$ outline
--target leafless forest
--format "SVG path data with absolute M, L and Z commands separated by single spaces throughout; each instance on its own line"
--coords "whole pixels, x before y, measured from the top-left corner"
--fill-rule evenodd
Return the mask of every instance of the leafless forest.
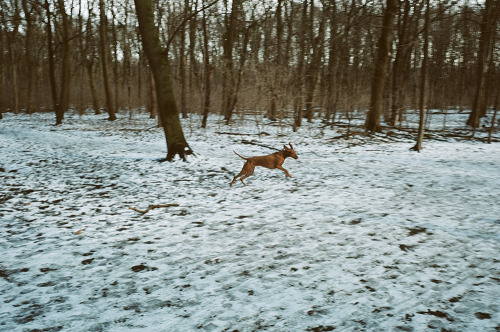
M 164 55 L 170 66 L 178 112 L 185 118 L 191 113 L 203 114 L 205 118 L 213 114 L 223 115 L 227 125 L 242 112 L 258 112 L 272 120 L 294 119 L 294 130 L 308 121 L 320 118 L 333 125 L 337 118 L 351 119 L 355 111 L 365 111 L 367 130 L 372 132 L 380 130 L 380 121 L 389 126 L 399 126 L 407 111 L 435 109 L 445 112 L 471 112 L 466 125 L 478 129 L 483 115 L 496 113 L 500 106 L 500 44 L 499 31 L 500 3 L 495 0 L 476 1 L 428 0 L 279 0 L 271 1 L 249 0 L 183 0 L 176 1 L 152 0 L 154 18 Z M 2 0 L 0 15 L 0 112 L 20 112 L 55 111 L 57 124 L 63 122 L 65 110 L 108 112 L 110 120 L 136 110 L 146 110 L 155 116 L 157 105 L 155 80 L 142 47 L 136 5 L 146 1 L 119 0 Z
M 0 331 L 500 331 L 500 203 L 500 0 L 0 0 L 0 309 Z M 243 167 L 245 180 L 230 183 Z M 257 159 L 255 174 L 248 157 L 268 155 Z M 277 150 L 286 144 L 298 152 Z

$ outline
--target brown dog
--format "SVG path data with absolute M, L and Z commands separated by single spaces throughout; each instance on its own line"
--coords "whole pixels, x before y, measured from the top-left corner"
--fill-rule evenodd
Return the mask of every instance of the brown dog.
M 287 177 L 292 177 L 286 169 L 282 167 L 282 165 L 287 157 L 291 157 L 295 159 L 299 159 L 295 152 L 291 143 L 289 143 L 290 147 L 289 148 L 283 145 L 284 149 L 269 155 L 246 158 L 233 151 L 237 155 L 246 161 L 240 173 L 236 176 L 235 176 L 230 184 L 231 187 L 236 180 L 236 179 L 241 176 L 240 181 L 245 185 L 246 185 L 243 180 L 253 174 L 256 166 L 260 166 L 268 168 L 273 169 L 277 168 L 285 172 Z

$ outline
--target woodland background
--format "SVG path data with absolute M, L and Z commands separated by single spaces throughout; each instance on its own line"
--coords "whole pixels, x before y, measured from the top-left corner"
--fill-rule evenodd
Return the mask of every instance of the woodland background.
M 500 141 L 495 118 L 500 105 L 499 21 L 500 1 L 360 0 L 301 1 L 223 0 L 87 0 L 0 0 L 0 117 L 0 239 L 0 331 L 52 331 L 162 330 L 171 331 L 353 331 L 400 330 L 493 331 L 500 320 L 499 295 L 500 157 L 497 144 L 484 144 L 479 140 Z M 247 156 L 263 154 L 291 141 L 300 159 L 285 162 L 294 178 L 285 178 L 282 172 L 260 170 L 244 185 L 227 185 L 244 163 L 231 150 Z M 418 149 L 424 124 L 427 132 L 424 154 L 407 151 L 419 127 Z M 169 166 L 158 162 L 162 129 L 166 135 Z M 181 125 L 195 153 L 188 164 L 175 159 L 187 151 Z M 159 80 L 160 76 L 152 57 L 168 64 L 168 80 Z M 162 89 L 167 81 L 168 103 Z M 145 40 L 158 51 L 153 55 Z
M 383 15 L 392 8 L 394 21 L 389 32 L 388 66 L 383 75 L 381 108 L 383 119 L 389 125 L 400 126 L 407 110 L 436 109 L 441 112 L 473 110 L 467 124 L 479 128 L 479 119 L 491 110 L 497 111 L 500 106 L 500 45 L 498 36 L 500 5 L 495 1 L 356 0 L 278 0 L 274 1 L 242 0 L 226 1 L 187 0 L 177 1 L 153 0 L 153 7 L 162 45 L 170 62 L 179 112 L 185 117 L 190 113 L 204 114 L 203 127 L 209 114 L 222 114 L 228 125 L 236 113 L 257 112 L 274 121 L 294 117 L 294 129 L 300 127 L 304 119 L 322 118 L 333 125 L 337 116 L 350 120 L 355 112 L 368 110 L 373 97 L 374 73 L 378 65 L 377 51 L 383 32 Z M 142 49 L 134 2 L 129 0 L 3 0 L 0 7 L 0 112 L 28 112 L 55 110 L 60 124 L 67 109 L 107 111 L 112 121 L 118 113 L 146 110 L 154 117 L 157 111 L 154 80 Z

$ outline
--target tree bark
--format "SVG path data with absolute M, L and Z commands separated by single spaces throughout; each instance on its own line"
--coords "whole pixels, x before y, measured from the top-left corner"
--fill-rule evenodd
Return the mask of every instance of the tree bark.
M 109 52 L 107 34 L 107 19 L 104 6 L 104 0 L 99 0 L 100 20 L 100 25 L 99 29 L 100 37 L 100 47 L 102 70 L 103 79 L 104 83 L 106 104 L 106 110 L 109 116 L 108 119 L 110 122 L 116 120 L 115 107 L 113 97 L 113 93 L 110 80 L 109 67 Z
M 424 133 L 426 100 L 427 89 L 428 83 L 428 64 L 429 42 L 430 9 L 430 5 L 429 0 L 426 0 L 426 7 L 424 27 L 424 32 L 423 59 L 421 67 L 421 79 L 419 101 L 419 125 L 416 143 L 416 145 L 410 149 L 419 152 L 422 150 L 422 146 Z
M 476 73 L 477 77 L 474 99 L 472 106 L 472 111 L 467 121 L 467 125 L 473 127 L 473 137 L 477 127 L 479 126 L 479 120 L 485 104 L 485 94 L 486 78 L 488 70 L 488 66 L 492 52 L 494 31 L 500 12 L 500 6 L 496 0 L 486 0 L 484 12 L 481 24 L 481 34 L 479 42 L 479 47 Z
M 180 111 L 183 118 L 187 118 L 187 66 L 186 43 L 186 29 L 184 23 L 179 31 L 180 34 L 179 61 L 180 101 Z M 185 0 L 184 5 L 184 18 L 186 19 L 189 15 L 189 0 Z
M 211 95 L 211 74 L 212 70 L 210 62 L 209 44 L 209 40 L 207 26 L 207 21 L 205 12 L 203 12 L 202 26 L 203 36 L 203 52 L 204 74 L 204 102 L 203 111 L 202 128 L 206 128 L 208 116 L 210 111 Z
M 365 127 L 367 131 L 373 134 L 375 132 L 380 131 L 380 118 L 382 111 L 382 106 L 384 87 L 388 70 L 388 66 L 391 53 L 391 47 L 393 36 L 393 28 L 395 16 L 398 6 L 398 0 L 387 0 L 383 20 L 380 38 L 378 42 L 377 58 L 376 59 L 375 68 L 372 80 L 370 106 L 367 118 L 365 123 Z
M 236 74 L 236 78 L 233 74 L 233 79 L 235 79 L 234 86 L 230 89 L 230 93 L 227 103 L 226 124 L 227 126 L 230 122 L 232 117 L 233 110 L 234 110 L 238 100 L 238 96 L 241 85 L 243 72 L 245 63 L 247 59 L 248 53 L 248 47 L 247 49 L 251 29 L 254 27 L 256 22 L 253 22 L 246 28 L 244 33 L 243 40 L 241 47 L 241 51 L 238 68 Z
M 398 44 L 396 48 L 396 53 L 393 65 L 392 80 L 392 100 L 390 125 L 395 127 L 401 119 L 403 112 L 405 92 L 405 87 L 408 81 L 410 75 L 411 53 L 412 44 L 410 41 L 410 29 L 411 17 L 410 13 L 411 7 L 410 0 L 404 0 L 403 12 L 400 12 L 398 20 Z M 415 20 L 418 22 L 419 12 L 412 16 L 417 16 Z M 420 11 L 416 7 L 415 10 Z
M 48 0 L 45 0 L 45 6 L 47 21 L 46 29 L 47 37 L 48 62 L 49 68 L 49 75 L 51 95 L 52 102 L 54 110 L 55 111 L 57 107 L 58 100 L 57 93 L 57 85 L 55 75 L 55 67 L 53 38 L 52 25 L 52 13 L 50 9 L 50 5 Z M 57 114 L 56 116 L 56 125 L 57 123 Z
M 33 20 L 32 16 L 33 4 L 29 8 L 27 0 L 22 0 L 22 6 L 25 17 L 26 23 L 25 46 L 24 44 L 27 72 L 27 85 L 28 83 L 26 94 L 26 112 L 30 115 L 33 111 L 33 76 L 34 62 L 31 47 L 32 49 L 32 42 Z
M 495 128 L 495 125 L 497 114 L 500 109 L 500 87 L 498 84 L 496 87 L 496 94 L 494 106 L 494 113 L 492 117 L 491 124 L 488 135 L 488 143 L 492 144 L 491 143 L 491 140 L 493 132 Z
M 157 91 L 154 76 L 152 71 L 150 69 L 150 85 L 149 100 L 149 104 L 150 118 L 152 119 L 156 118 L 159 112 L 158 112 Z M 162 125 L 160 117 L 158 119 L 158 127 L 162 127 L 164 125 Z
M 159 32 L 155 25 L 152 4 L 150 0 L 134 0 L 139 24 L 139 29 L 142 40 L 142 44 L 152 70 L 156 84 L 159 113 L 163 124 L 167 146 L 167 156 L 165 160 L 170 161 L 178 154 L 185 161 L 187 156 L 193 153 L 185 140 L 180 121 L 175 98 L 170 66 L 167 55 L 164 51 L 160 43 Z
M 107 33 L 109 27 L 109 23 L 106 16 L 105 26 L 106 28 L 105 32 L 108 50 L 107 49 L 108 59 L 112 61 L 110 66 L 108 62 L 108 68 L 111 68 L 111 73 L 114 83 L 112 86 L 112 91 L 114 94 L 113 98 L 114 106 L 114 114 L 119 111 L 122 102 L 120 98 L 120 87 L 123 83 L 123 80 L 120 79 L 118 72 L 118 66 L 120 61 L 118 59 L 118 41 L 116 24 L 117 20 L 115 1 L 113 0 L 107 0 L 111 2 L 110 4 L 110 11 L 112 16 L 111 29 L 110 27 L 111 37 L 111 41 L 109 41 Z M 108 47 L 109 44 L 111 44 L 112 48 Z
M 85 55 L 84 61 L 89 81 L 89 86 L 91 94 L 92 102 L 92 107 L 96 115 L 100 114 L 99 100 L 95 84 L 94 75 L 94 70 L 95 56 L 94 47 L 92 47 L 92 37 L 93 33 L 92 24 L 92 14 L 93 8 L 89 5 L 88 11 L 88 15 L 86 25 L 85 46 L 84 50 L 86 57 Z
M 231 12 L 227 23 L 226 24 L 226 28 L 223 45 L 223 60 L 224 64 L 223 75 L 222 100 L 222 109 L 224 113 L 224 118 L 227 125 L 230 123 L 234 111 L 231 107 L 233 98 L 235 82 L 233 52 L 236 33 L 236 27 L 239 3 L 243 0 L 233 0 L 231 6 Z
M 10 68 L 10 72 L 12 79 L 12 94 L 11 111 L 17 114 L 20 110 L 19 99 L 19 90 L 20 92 L 18 75 L 19 61 L 19 56 L 18 47 L 16 41 L 18 35 L 20 22 L 19 18 L 19 4 L 17 0 L 12 3 L 14 12 L 11 19 L 6 17 L 7 8 L 2 5 L 0 12 L 3 25 L 3 29 L 6 37 Z
M 6 95 L 5 90 L 6 84 L 6 80 L 4 68 L 3 64 L 5 60 L 4 51 L 3 35 L 0 32 L 0 119 L 3 119 L 3 112 L 5 112 L 6 108 L 6 101 L 5 99 Z
M 278 87 L 282 87 L 282 83 L 283 69 L 282 62 L 283 64 L 283 45 L 283 38 L 284 26 L 282 16 L 282 12 L 283 0 L 278 0 L 275 14 L 276 24 L 276 54 L 273 63 L 275 67 L 275 73 L 271 76 L 270 91 L 270 102 L 269 109 L 266 115 L 270 121 L 276 121 L 277 119 L 276 115 L 278 94 L 277 91 Z M 266 38 L 266 47 L 270 44 L 267 40 L 272 38 Z M 272 39 L 271 42 L 275 42 Z
M 62 121 L 65 113 L 69 106 L 70 91 L 71 85 L 70 86 L 71 74 L 71 47 L 70 28 L 70 24 L 68 16 L 66 13 L 64 5 L 64 0 L 58 0 L 58 5 L 60 13 L 62 17 L 63 26 L 62 27 L 63 31 L 62 35 L 63 41 L 63 55 L 61 72 L 60 91 L 59 98 L 58 102 L 56 106 L 56 125 L 62 124 Z
M 336 2 L 333 0 L 327 8 L 329 12 L 330 20 L 330 39 L 329 44 L 328 67 L 325 79 L 326 95 L 326 101 L 325 105 L 326 109 L 325 119 L 328 121 L 331 118 L 333 128 L 336 116 L 336 89 L 337 91 L 336 83 L 338 63 L 338 47 L 337 45 L 339 41 L 338 31 L 337 8 Z
M 322 16 L 320 20 L 317 35 L 314 34 L 315 29 L 314 20 L 315 7 L 314 0 L 310 0 L 310 16 L 309 20 L 310 30 L 310 37 L 312 53 L 311 59 L 307 67 L 305 74 L 305 86 L 306 90 L 305 103 L 306 116 L 309 123 L 312 122 L 314 112 L 313 108 L 316 95 L 316 90 L 323 54 L 325 35 L 325 23 L 327 20 L 327 9 L 323 7 Z
M 299 33 L 298 40 L 299 54 L 297 68 L 297 73 L 294 78 L 295 82 L 295 95 L 294 99 L 295 119 L 293 127 L 293 131 L 295 131 L 302 126 L 303 110 L 303 105 L 302 100 L 305 82 L 304 78 L 305 76 L 305 63 L 304 59 L 306 56 L 306 33 L 308 22 L 307 16 L 308 8 L 308 1 L 304 1 L 302 9 L 301 20 L 301 25 L 299 30 L 302 33 Z

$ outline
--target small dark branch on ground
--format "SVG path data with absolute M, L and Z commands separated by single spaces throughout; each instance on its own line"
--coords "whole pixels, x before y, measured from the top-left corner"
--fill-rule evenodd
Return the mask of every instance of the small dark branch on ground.
M 270 134 L 266 132 L 261 132 L 256 134 L 242 133 L 224 132 L 216 132 L 216 134 L 225 135 L 245 136 L 250 136 L 254 135 L 261 136 L 269 136 Z
M 264 144 L 263 144 L 253 141 L 243 140 L 241 142 L 244 144 L 254 145 L 267 148 L 273 150 L 278 151 L 281 150 Z
M 178 204 L 163 204 L 159 205 L 149 205 L 147 209 L 145 210 L 140 210 L 136 208 L 132 207 L 129 207 L 129 209 L 133 210 L 142 214 L 144 214 L 150 211 L 151 209 L 169 207 L 177 207 L 180 205 Z

